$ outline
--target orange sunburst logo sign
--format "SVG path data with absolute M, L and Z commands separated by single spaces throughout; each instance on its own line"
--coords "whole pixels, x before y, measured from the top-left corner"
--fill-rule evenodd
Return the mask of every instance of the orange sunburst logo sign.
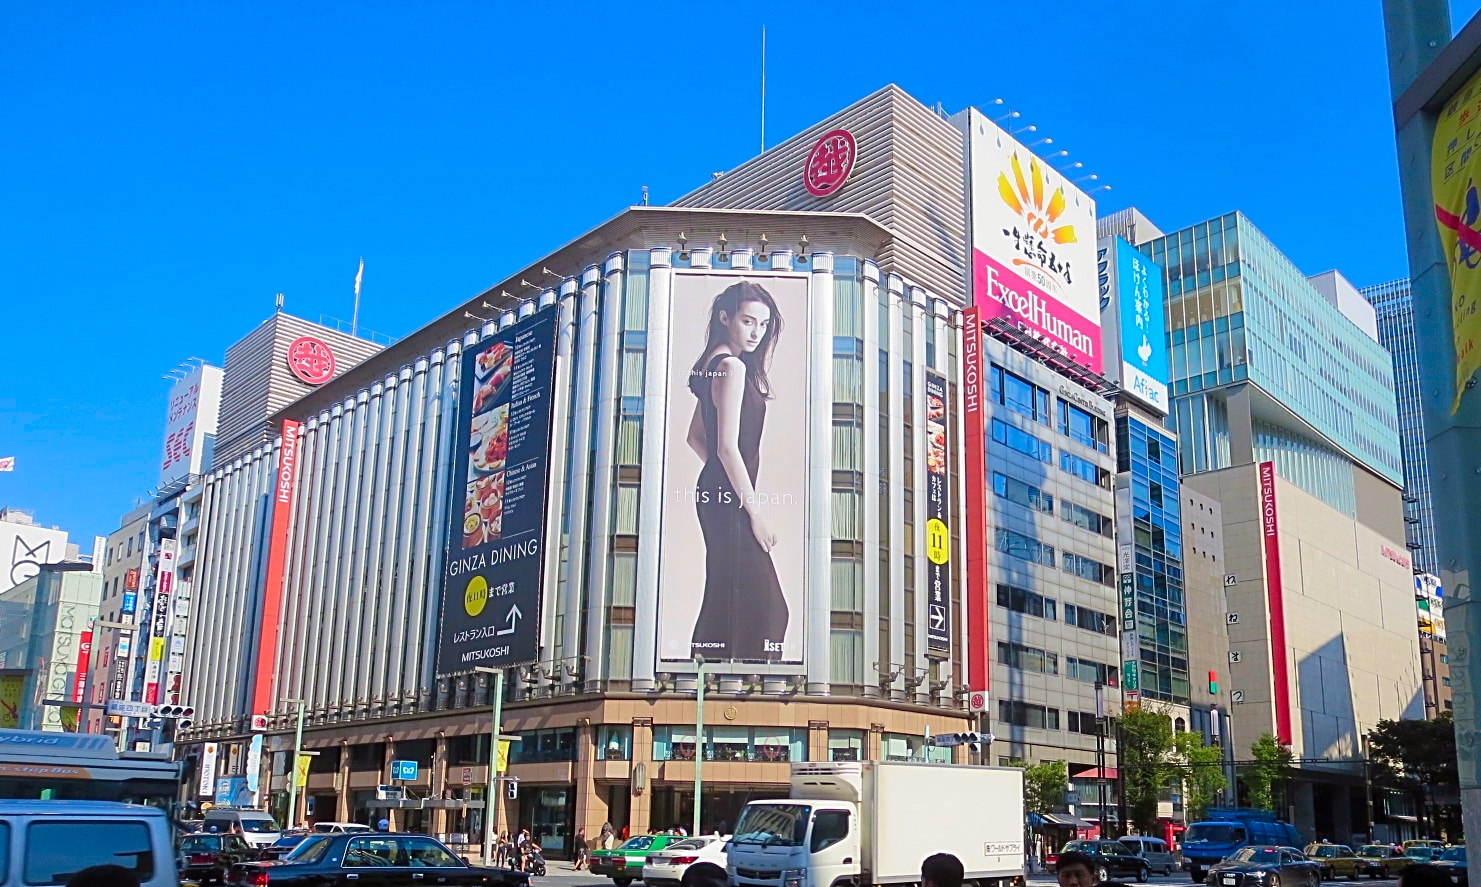
M 1045 200 L 1046 180 L 1039 160 L 1031 157 L 1028 174 L 1026 178 L 1017 152 L 1011 158 L 1012 182 L 1005 172 L 998 175 L 998 191 L 1004 203 L 1024 220 L 1035 234 L 1059 244 L 1064 244 L 1077 242 L 1074 226 L 1069 224 L 1055 225 L 1066 208 L 1066 200 L 1062 186 L 1058 188 Z

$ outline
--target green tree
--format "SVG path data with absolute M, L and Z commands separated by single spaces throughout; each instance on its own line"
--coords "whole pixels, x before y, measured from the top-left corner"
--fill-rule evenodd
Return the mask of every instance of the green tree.
M 1277 781 L 1285 777 L 1293 759 L 1290 749 L 1280 744 L 1274 735 L 1264 732 L 1251 747 L 1252 763 L 1244 769 L 1243 777 L 1249 806 L 1273 812 L 1275 808 L 1274 788 Z
M 1180 772 L 1174 756 L 1172 721 L 1164 712 L 1150 710 L 1124 712 L 1119 721 L 1118 762 L 1122 780 L 1122 790 L 1127 810 L 1128 824 L 1136 825 L 1145 834 L 1155 834 L 1157 829 L 1157 808 L 1161 792 Z
M 1064 798 L 1068 785 L 1067 765 L 1062 761 L 1050 761 L 1031 766 L 1021 761 L 1013 761 L 1012 765 L 1024 768 L 1025 772 L 1024 799 L 1026 811 L 1039 814 L 1053 812 L 1064 807 L 1065 803 Z
M 1448 834 L 1459 833 L 1458 807 L 1432 803 L 1437 789 L 1445 790 L 1444 795 L 1452 796 L 1459 790 L 1454 723 L 1449 711 L 1432 720 L 1381 720 L 1368 736 L 1368 754 L 1375 783 L 1418 793 L 1424 798 L 1432 830 L 1437 833 L 1442 830 Z
M 1202 733 L 1178 732 L 1173 737 L 1175 755 L 1179 762 L 1180 778 L 1184 788 L 1184 802 L 1189 822 L 1202 819 L 1220 791 L 1224 790 L 1228 784 L 1223 769 L 1223 751 L 1220 747 L 1204 745 Z

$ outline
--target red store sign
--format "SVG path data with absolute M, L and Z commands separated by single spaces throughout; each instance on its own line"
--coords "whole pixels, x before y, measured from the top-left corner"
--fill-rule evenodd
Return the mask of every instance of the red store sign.
M 310 385 L 319 385 L 331 380 L 337 367 L 335 357 L 329 346 L 321 340 L 310 336 L 302 336 L 291 342 L 287 352 L 287 362 L 290 369 L 300 380 Z
M 818 197 L 828 196 L 838 191 L 848 179 L 854 167 L 857 155 L 855 138 L 846 129 L 837 129 L 824 134 L 814 146 L 808 157 L 804 173 L 804 183 L 809 193 Z

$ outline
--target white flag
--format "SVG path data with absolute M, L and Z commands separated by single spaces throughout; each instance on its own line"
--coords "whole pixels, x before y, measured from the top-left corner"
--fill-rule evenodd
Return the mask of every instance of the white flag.
M 0 457 L 0 472 L 13 472 L 15 468 L 16 457 L 13 456 L 9 457 Z
M 355 295 L 357 299 L 360 294 L 364 267 L 363 256 L 359 262 L 359 266 L 355 280 Z

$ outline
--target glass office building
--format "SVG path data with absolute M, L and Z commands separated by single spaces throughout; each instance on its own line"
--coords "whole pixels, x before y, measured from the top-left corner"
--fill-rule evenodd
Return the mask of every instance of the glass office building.
M 1409 279 L 1401 279 L 1365 288 L 1361 291 L 1376 311 L 1380 342 L 1393 357 L 1398 410 L 1399 432 L 1402 446 L 1405 493 L 1405 515 L 1407 541 L 1417 572 L 1438 573 L 1432 491 L 1420 395 L 1418 343 L 1415 334 L 1411 287 Z
M 1170 373 L 1174 408 L 1170 424 L 1178 430 L 1184 474 L 1215 470 L 1241 462 L 1231 448 L 1233 442 L 1253 447 L 1253 461 L 1275 461 L 1281 475 L 1349 516 L 1357 515 L 1358 497 L 1351 465 L 1355 462 L 1396 485 L 1402 484 L 1403 468 L 1393 392 L 1394 376 L 1389 354 L 1330 301 L 1241 213 L 1231 213 L 1140 244 L 1139 249 L 1166 270 Z M 1241 393 L 1235 425 L 1248 434 L 1248 441 L 1231 435 L 1231 388 Z
M 1187 617 L 1184 587 L 1181 503 L 1176 441 L 1165 431 L 1134 411 L 1116 416 L 1118 479 L 1118 499 L 1130 498 L 1134 553 L 1139 682 L 1142 698 L 1185 705 L 1191 704 Z

